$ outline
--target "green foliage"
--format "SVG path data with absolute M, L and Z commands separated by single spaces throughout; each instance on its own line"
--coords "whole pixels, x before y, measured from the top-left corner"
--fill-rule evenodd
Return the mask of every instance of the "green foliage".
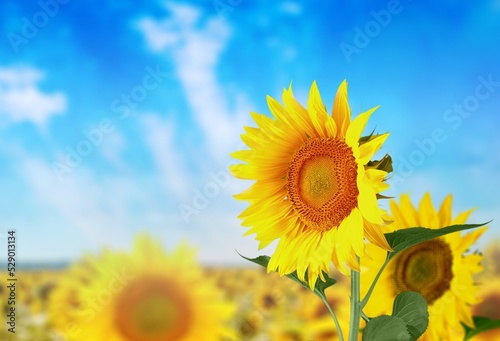
M 426 301 L 421 295 L 415 292 L 403 292 L 398 295 L 394 302 L 392 316 L 383 315 L 370 320 L 365 329 L 363 335 L 363 341 L 379 341 L 386 340 L 415 341 L 424 333 L 428 325 L 428 314 Z
M 397 296 L 394 302 L 393 312 L 393 316 L 398 317 L 405 322 L 408 330 L 414 340 L 418 339 L 425 331 L 428 325 L 428 316 L 426 300 L 417 292 L 408 291 L 402 293 Z
M 388 252 L 388 260 L 392 259 L 399 253 L 411 247 L 426 241 L 452 233 L 475 228 L 486 225 L 487 223 L 482 224 L 472 224 L 454 225 L 437 229 L 432 229 L 420 227 L 417 227 L 399 230 L 385 234 L 387 241 L 393 250 L 393 252 Z
M 484 317 L 475 316 L 473 318 L 475 326 L 474 330 L 468 326 L 464 325 L 463 325 L 465 329 L 466 335 L 465 333 L 464 341 L 468 340 L 477 335 L 484 332 L 494 329 L 500 328 L 500 320 L 492 320 L 488 318 Z

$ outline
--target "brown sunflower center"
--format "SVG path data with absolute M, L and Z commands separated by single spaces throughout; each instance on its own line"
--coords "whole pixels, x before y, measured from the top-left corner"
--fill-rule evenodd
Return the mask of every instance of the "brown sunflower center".
M 426 300 L 429 305 L 442 296 L 450 287 L 453 276 L 452 268 L 453 260 L 452 252 L 448 244 L 444 241 L 440 239 L 433 239 L 409 248 L 396 257 L 395 264 L 394 278 L 396 286 L 398 292 L 409 291 L 415 291 L 420 293 Z
M 338 226 L 351 212 L 357 205 L 357 199 L 359 192 L 357 186 L 357 164 L 351 148 L 343 140 L 328 138 L 314 138 L 306 142 L 293 156 L 288 168 L 287 183 L 288 197 L 293 207 L 303 221 L 309 226 L 317 230 L 326 231 Z
M 138 280 L 129 284 L 118 296 L 115 308 L 115 323 L 117 328 L 126 339 L 132 341 L 152 341 L 175 340 L 181 338 L 189 329 L 192 319 L 192 312 L 190 308 L 190 303 L 183 289 L 168 279 L 151 277 Z

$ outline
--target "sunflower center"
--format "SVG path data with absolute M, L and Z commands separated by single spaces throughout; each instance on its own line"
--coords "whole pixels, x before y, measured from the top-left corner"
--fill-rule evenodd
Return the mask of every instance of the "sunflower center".
M 310 206 L 316 208 L 320 208 L 337 194 L 338 190 L 338 186 L 335 173 L 331 171 L 335 168 L 335 162 L 330 156 L 318 156 L 304 162 L 300 176 L 299 185 L 302 191 L 303 200 Z
M 453 277 L 452 266 L 453 262 L 453 258 L 451 250 L 448 244 L 440 239 L 433 239 L 409 248 L 396 257 L 394 277 L 396 286 L 398 292 L 409 291 L 415 291 L 420 293 L 426 300 L 429 305 L 442 296 L 450 288 Z
M 152 341 L 175 340 L 183 336 L 189 329 L 192 318 L 192 313 L 190 309 L 190 303 L 181 287 L 167 279 L 151 277 L 142 279 L 131 283 L 119 294 L 115 308 L 115 321 L 117 328 L 126 339 L 132 341 Z
M 326 231 L 339 225 L 351 212 L 357 205 L 357 199 L 359 192 L 357 186 L 357 164 L 351 148 L 343 140 L 328 138 L 314 138 L 306 142 L 293 156 L 288 168 L 287 183 L 288 197 L 293 207 L 303 221 L 309 226 L 317 230 Z

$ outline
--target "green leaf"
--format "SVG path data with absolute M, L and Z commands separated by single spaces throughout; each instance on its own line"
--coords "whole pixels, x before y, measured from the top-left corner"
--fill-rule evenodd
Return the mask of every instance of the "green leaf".
M 486 317 L 482 317 L 477 316 L 473 317 L 475 328 L 473 329 L 463 324 L 466 334 L 464 338 L 464 341 L 468 340 L 477 335 L 490 330 L 500 328 L 500 320 L 492 320 Z
M 417 292 L 407 291 L 399 294 L 394 301 L 393 310 L 393 316 L 401 318 L 405 323 L 410 334 L 415 341 L 424 333 L 428 326 L 429 315 L 427 309 L 427 304 L 425 298 Z
M 315 285 L 314 291 L 324 296 L 324 291 L 329 287 L 333 285 L 337 282 L 334 278 L 329 277 L 327 273 L 323 271 L 323 274 L 327 282 L 323 282 L 319 277 Z M 267 268 L 270 258 L 271 257 L 263 255 L 255 258 L 248 258 L 238 253 L 241 257 L 249 261 Z M 309 285 L 307 282 L 300 280 L 298 276 L 296 271 L 285 276 L 293 280 L 301 285 L 307 289 L 310 289 Z M 307 273 L 307 269 L 305 273 L 305 278 L 308 278 Z
M 489 222 L 482 224 L 474 224 L 454 225 L 437 229 L 432 229 L 420 227 L 409 228 L 395 231 L 391 233 L 386 233 L 385 236 L 393 251 L 388 253 L 388 258 L 389 260 L 396 256 L 400 252 L 420 243 L 455 232 L 471 229 L 483 226 L 489 223 Z
M 415 341 L 426 331 L 428 324 L 428 314 L 426 301 L 421 295 L 415 292 L 408 291 L 400 293 L 396 298 L 393 305 L 393 311 L 392 316 L 383 315 L 375 318 L 369 321 L 363 333 L 363 341 L 396 340 Z
M 409 341 L 413 340 L 412 337 L 407 329 L 405 322 L 401 318 L 393 316 L 383 315 L 372 319 L 370 321 L 366 326 L 363 333 L 362 340 L 365 341 Z

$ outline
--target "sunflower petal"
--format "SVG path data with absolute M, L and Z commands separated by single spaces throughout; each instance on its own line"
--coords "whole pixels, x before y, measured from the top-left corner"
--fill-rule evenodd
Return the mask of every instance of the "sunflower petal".
M 358 142 L 370 116 L 371 116 L 373 112 L 379 108 L 379 105 L 359 115 L 354 119 L 350 125 L 347 130 L 346 137 L 346 141 L 348 145 L 353 146 L 358 146 L 359 142 Z
M 307 106 L 308 108 L 309 116 L 316 131 L 318 136 L 327 136 L 325 127 L 325 123 L 327 115 L 326 110 L 322 102 L 318 87 L 317 86 L 316 81 L 314 81 L 310 89 Z
M 367 142 L 362 144 L 359 146 L 360 154 L 358 161 L 362 164 L 367 164 L 376 153 L 381 147 L 389 135 L 389 133 L 384 133 L 386 134 L 378 135 Z
M 347 87 L 348 83 L 345 79 L 340 85 L 338 89 L 335 97 L 333 106 L 332 111 L 332 117 L 333 117 L 337 127 L 337 135 L 341 137 L 346 137 L 347 129 L 351 121 L 351 115 L 350 108 L 348 102 L 348 98 Z

